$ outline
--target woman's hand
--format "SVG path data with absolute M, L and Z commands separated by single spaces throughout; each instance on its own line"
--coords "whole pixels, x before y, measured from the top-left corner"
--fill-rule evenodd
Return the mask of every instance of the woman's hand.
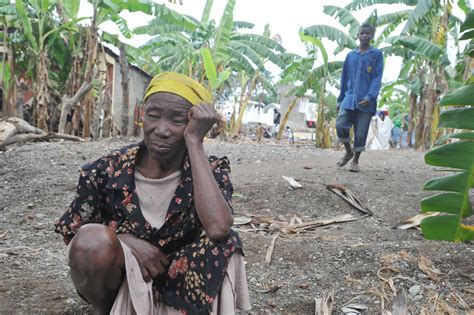
M 157 247 L 153 245 L 149 242 L 141 239 L 131 234 L 118 234 L 117 237 L 123 242 L 130 247 L 132 253 L 137 260 L 141 270 L 144 281 L 147 282 L 162 274 L 166 271 L 166 267 L 170 264 L 165 254 Z
M 218 112 L 214 109 L 213 105 L 207 104 L 200 104 L 193 106 L 189 112 L 189 122 L 186 127 L 184 133 L 184 137 L 187 143 L 192 142 L 202 142 L 205 136 L 212 127 L 218 120 L 219 116 Z

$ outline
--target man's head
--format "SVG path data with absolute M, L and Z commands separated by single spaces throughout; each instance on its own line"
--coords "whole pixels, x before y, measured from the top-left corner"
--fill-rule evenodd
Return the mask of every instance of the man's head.
M 360 26 L 359 31 L 357 36 L 359 40 L 361 46 L 368 46 L 373 38 L 375 33 L 375 29 L 372 25 L 367 23 L 364 23 Z

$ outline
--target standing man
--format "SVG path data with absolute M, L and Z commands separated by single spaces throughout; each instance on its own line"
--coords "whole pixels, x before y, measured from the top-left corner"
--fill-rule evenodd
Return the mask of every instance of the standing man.
M 337 134 L 340 142 L 344 144 L 345 150 L 345 154 L 336 165 L 342 167 L 352 160 L 350 167 L 350 171 L 355 172 L 359 172 L 359 159 L 361 152 L 365 150 L 365 146 L 371 117 L 375 114 L 377 106 L 377 99 L 381 86 L 381 81 L 383 70 L 383 56 L 381 50 L 371 47 L 370 43 L 374 36 L 375 28 L 371 25 L 364 22 L 359 29 L 358 35 L 359 43 L 359 47 L 349 53 L 346 57 L 341 78 L 341 90 L 338 99 L 338 115 L 336 123 Z M 354 147 L 352 148 L 350 144 L 350 129 L 354 126 Z

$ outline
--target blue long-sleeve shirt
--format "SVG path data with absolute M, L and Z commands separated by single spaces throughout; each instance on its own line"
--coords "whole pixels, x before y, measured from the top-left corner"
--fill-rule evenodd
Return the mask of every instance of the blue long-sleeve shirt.
M 341 90 L 338 98 L 338 102 L 341 108 L 348 110 L 353 110 L 357 109 L 361 111 L 375 113 L 377 105 L 377 99 L 381 86 L 381 82 L 383 71 L 383 55 L 381 50 L 371 47 L 362 54 L 358 48 L 350 52 L 346 57 L 343 68 L 343 72 L 341 78 Z M 362 106 L 358 103 L 364 99 L 369 100 L 369 105 Z

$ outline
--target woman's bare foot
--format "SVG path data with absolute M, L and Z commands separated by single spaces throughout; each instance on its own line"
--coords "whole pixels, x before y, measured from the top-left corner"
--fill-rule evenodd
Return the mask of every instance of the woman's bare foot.
M 337 162 L 337 164 L 340 168 L 341 167 L 345 166 L 354 156 L 354 152 L 352 150 L 350 151 L 346 151 L 345 155 Z

